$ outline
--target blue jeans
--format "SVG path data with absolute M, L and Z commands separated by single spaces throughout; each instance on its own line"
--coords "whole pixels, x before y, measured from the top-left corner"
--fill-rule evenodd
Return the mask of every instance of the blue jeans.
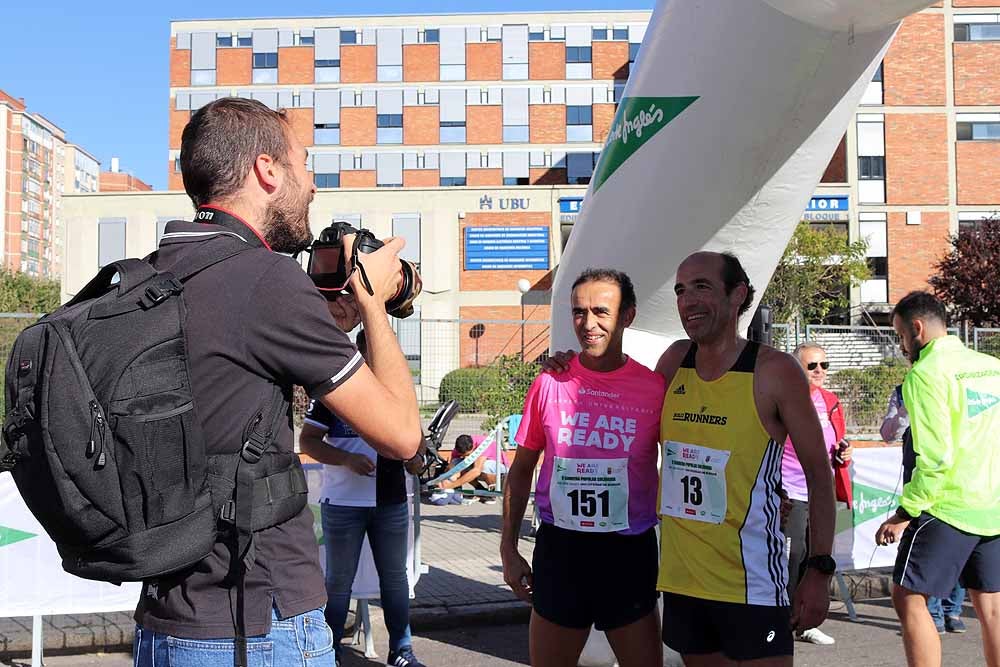
M 359 562 L 364 538 L 367 533 L 379 579 L 381 604 L 389 637 L 389 650 L 394 651 L 412 644 L 409 622 L 409 587 L 406 563 L 409 518 L 407 503 L 376 507 L 351 507 L 324 503 L 321 507 L 322 526 L 326 551 L 326 586 L 328 597 L 326 619 L 332 630 L 335 646 L 339 646 L 351 599 L 351 590 Z
M 927 606 L 936 625 L 944 625 L 944 616 L 953 617 L 960 617 L 965 596 L 967 590 L 957 583 L 948 598 L 939 598 L 931 596 L 927 598 Z
M 322 608 L 282 620 L 277 617 L 276 611 L 272 610 L 271 631 L 266 635 L 248 638 L 248 667 L 281 667 L 290 666 L 313 667 L 334 667 L 333 636 L 325 621 Z M 230 639 L 185 639 L 154 632 L 136 626 L 133 653 L 135 667 L 232 667 L 234 663 L 234 641 Z

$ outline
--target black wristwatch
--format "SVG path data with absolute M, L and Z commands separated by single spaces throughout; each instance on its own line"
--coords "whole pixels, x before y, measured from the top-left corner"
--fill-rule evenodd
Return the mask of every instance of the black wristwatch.
M 834 574 L 836 570 L 836 561 L 829 555 L 816 555 L 809 558 L 806 562 L 806 566 L 814 569 L 825 575 L 830 576 Z

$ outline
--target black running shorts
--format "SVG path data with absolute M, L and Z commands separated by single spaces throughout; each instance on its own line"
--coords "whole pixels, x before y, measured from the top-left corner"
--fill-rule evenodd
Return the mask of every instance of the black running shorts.
M 683 655 L 702 655 L 721 653 L 731 660 L 739 662 L 781 656 L 792 656 L 794 651 L 790 619 L 790 607 L 753 605 L 707 600 L 664 592 L 662 636 L 664 644 Z
M 1000 592 L 1000 536 L 986 537 L 964 532 L 925 512 L 907 525 L 900 540 L 892 581 L 904 588 L 915 592 L 942 598 L 948 597 L 957 580 L 966 588 L 986 592 Z
M 635 536 L 615 533 L 591 533 L 568 530 L 542 522 L 537 535 L 532 561 L 533 577 L 533 607 L 535 612 L 550 622 L 569 628 L 588 628 L 592 625 L 603 631 L 620 628 L 639 620 L 655 609 L 657 598 L 658 546 L 654 528 Z

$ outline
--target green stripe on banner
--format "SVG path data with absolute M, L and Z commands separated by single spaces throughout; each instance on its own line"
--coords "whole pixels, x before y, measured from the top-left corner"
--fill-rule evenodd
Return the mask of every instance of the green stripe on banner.
M 9 546 L 15 543 L 36 537 L 38 535 L 27 532 L 18 530 L 4 526 L 0 526 L 0 548 Z
M 853 485 L 854 516 L 856 525 L 876 517 L 884 517 L 893 511 L 897 505 L 897 496 L 895 492 L 859 484 L 855 481 Z
M 698 96 L 683 96 L 681 97 L 628 97 L 621 101 L 599 161 L 594 173 L 594 193 L 634 153 L 696 100 Z

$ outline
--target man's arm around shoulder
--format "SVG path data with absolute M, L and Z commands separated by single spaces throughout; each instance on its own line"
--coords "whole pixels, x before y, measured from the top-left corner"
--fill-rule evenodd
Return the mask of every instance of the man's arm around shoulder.
M 662 354 L 654 370 L 664 377 L 668 386 L 672 381 L 674 376 L 682 363 L 692 344 L 691 340 L 679 340 L 670 345 Z

